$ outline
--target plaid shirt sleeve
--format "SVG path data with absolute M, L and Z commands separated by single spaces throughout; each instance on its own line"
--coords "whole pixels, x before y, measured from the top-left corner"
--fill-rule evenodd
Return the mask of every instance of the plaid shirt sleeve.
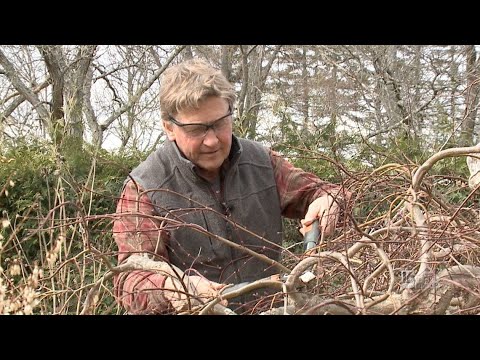
M 168 255 L 165 244 L 168 240 L 168 232 L 162 230 L 159 221 L 149 216 L 155 215 L 154 207 L 146 194 L 138 195 L 143 190 L 130 180 L 125 186 L 117 205 L 116 215 L 113 227 L 113 235 L 119 250 L 117 263 L 122 264 L 132 253 L 147 254 L 155 259 L 168 261 Z M 167 276 L 147 271 L 136 270 L 130 272 L 120 273 L 114 277 L 115 293 L 120 304 L 131 314 L 164 313 L 171 309 L 169 302 L 162 296 L 162 290 Z M 148 216 L 142 216 L 137 214 L 144 214 Z
M 320 179 L 315 175 L 294 166 L 275 151 L 270 150 L 270 155 L 275 178 L 280 200 L 282 215 L 286 217 L 300 219 L 304 217 L 311 202 L 325 194 L 330 194 L 339 202 L 341 209 L 345 207 L 345 203 L 351 197 L 351 193 L 349 192 L 340 185 L 333 184 Z M 340 222 L 345 219 L 339 219 Z M 343 212 L 341 210 L 341 218 Z

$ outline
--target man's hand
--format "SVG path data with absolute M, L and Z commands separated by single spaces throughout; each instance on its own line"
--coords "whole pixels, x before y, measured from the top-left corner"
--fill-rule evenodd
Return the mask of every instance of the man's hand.
M 167 277 L 164 287 L 164 296 L 171 304 L 175 309 L 178 312 L 184 311 L 188 309 L 189 300 L 192 307 L 199 305 L 215 298 L 218 296 L 218 293 L 226 284 L 220 284 L 209 280 L 200 276 L 192 275 L 190 276 L 184 276 L 183 283 L 178 279 L 173 276 Z M 228 301 L 224 300 L 219 303 L 227 307 Z
M 310 230 L 311 225 L 313 221 L 317 218 L 319 219 L 319 227 L 324 235 L 328 235 L 332 234 L 335 228 L 339 216 L 340 210 L 338 205 L 334 199 L 331 195 L 326 194 L 320 197 L 315 200 L 310 204 L 307 212 L 304 219 L 301 220 L 302 227 L 300 231 L 303 235 Z

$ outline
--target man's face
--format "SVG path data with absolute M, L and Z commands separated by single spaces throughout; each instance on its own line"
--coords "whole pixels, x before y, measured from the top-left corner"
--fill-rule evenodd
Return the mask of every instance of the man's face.
M 213 180 L 219 173 L 221 165 L 228 156 L 230 152 L 232 140 L 232 118 L 227 100 L 219 97 L 209 97 L 200 103 L 199 109 L 193 109 L 181 111 L 176 114 L 171 114 L 174 120 L 163 122 L 164 128 L 170 141 L 176 141 L 177 145 L 184 155 L 193 163 L 199 167 L 199 174 L 209 180 Z M 215 123 L 215 128 L 199 127 L 194 125 L 181 126 L 185 124 L 201 124 L 210 125 Z M 178 122 L 176 125 L 174 121 Z

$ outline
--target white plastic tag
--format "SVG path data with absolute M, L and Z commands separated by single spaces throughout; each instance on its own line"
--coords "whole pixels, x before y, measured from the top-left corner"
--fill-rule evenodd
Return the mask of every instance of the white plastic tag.
M 299 277 L 302 282 L 307 283 L 317 277 L 310 271 L 306 271 Z

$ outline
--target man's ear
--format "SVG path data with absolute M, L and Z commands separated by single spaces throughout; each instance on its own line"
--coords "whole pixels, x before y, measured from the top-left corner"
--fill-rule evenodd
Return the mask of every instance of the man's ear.
M 167 136 L 170 141 L 175 141 L 175 134 L 173 130 L 173 124 L 169 121 L 163 121 L 163 127 L 165 132 Z

